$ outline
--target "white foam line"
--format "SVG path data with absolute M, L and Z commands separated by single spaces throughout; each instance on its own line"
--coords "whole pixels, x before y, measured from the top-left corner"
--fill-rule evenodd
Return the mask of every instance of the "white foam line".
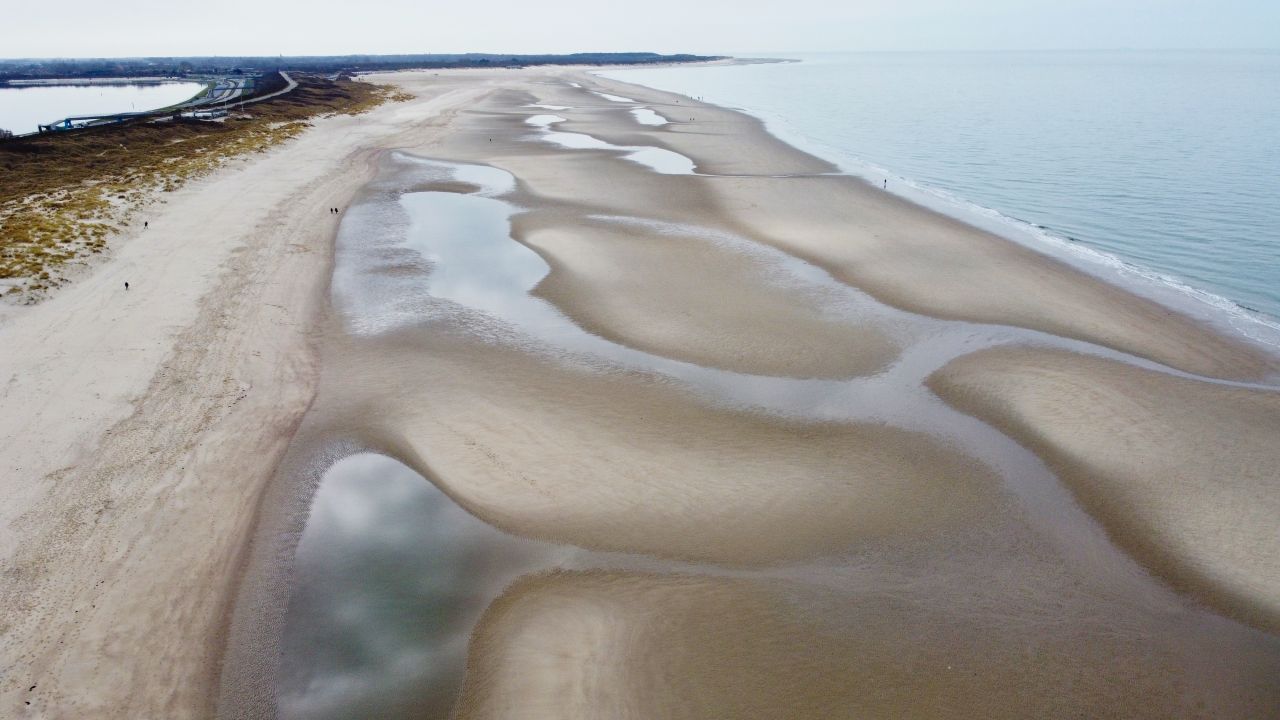
M 965 199 L 947 191 L 902 176 L 814 139 L 795 129 L 784 116 L 735 106 L 711 98 L 708 102 L 756 117 L 764 122 L 766 130 L 781 141 L 835 163 L 843 174 L 867 180 L 878 187 L 888 177 L 888 191 L 929 209 L 974 225 L 1011 241 L 1055 257 L 1088 274 L 1236 334 L 1273 352 L 1280 350 L 1280 319 L 1245 307 L 1217 293 L 1193 286 L 1176 277 L 1128 261 L 1114 254 L 1062 237 L 1042 228 Z M 599 71 L 592 73 L 610 79 L 611 73 Z

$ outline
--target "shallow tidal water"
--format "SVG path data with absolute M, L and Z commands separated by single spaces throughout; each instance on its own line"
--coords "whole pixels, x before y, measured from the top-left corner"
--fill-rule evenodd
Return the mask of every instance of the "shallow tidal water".
M 311 514 L 296 551 L 294 583 L 283 640 L 283 663 L 278 694 L 281 719 L 448 717 L 460 685 L 469 635 L 484 607 L 513 578 L 549 562 L 562 550 L 507 535 L 474 518 L 414 471 L 385 456 L 358 454 L 339 460 L 327 473 L 312 502 Z
M 731 66 L 650 68 L 600 72 L 604 76 L 702 98 L 760 116 L 778 136 L 880 186 L 886 178 L 889 190 L 977 225 L 1080 261 L 1096 272 L 1172 302 L 1224 316 L 1236 330 L 1275 345 L 1280 340 L 1280 165 L 1280 53 L 1276 52 L 1027 52 L 784 54 L 801 62 Z
M 622 153 L 625 159 L 639 164 L 661 174 L 678 175 L 696 174 L 695 166 L 692 160 L 680 154 L 663 148 L 653 147 L 627 147 L 615 145 L 586 134 L 558 131 L 554 129 L 555 124 L 567 121 L 563 117 L 552 115 L 535 115 L 527 120 L 528 124 L 538 128 L 541 132 L 539 136 L 542 140 L 568 149 L 591 150 L 603 150 Z M 665 124 L 665 120 L 657 124 L 647 117 L 643 119 L 637 117 L 638 122 L 648 125 Z
M 920 390 L 921 379 L 949 358 L 983 347 L 1010 342 L 1056 345 L 1142 364 L 1113 352 L 1014 329 L 938 321 L 885 308 L 806 263 L 727 235 L 641 218 L 595 216 L 588 219 L 708 242 L 757 256 L 778 282 L 820 293 L 836 311 L 896 327 L 908 350 L 894 367 L 875 377 L 842 382 L 742 375 L 654 356 L 586 333 L 549 303 L 529 294 L 550 269 L 537 253 L 511 237 L 511 218 L 523 210 L 510 198 L 516 179 L 496 168 L 395 155 L 367 199 L 348 208 L 339 236 L 332 297 L 353 337 L 372 340 L 387 334 L 427 332 L 439 322 L 461 323 L 484 340 L 569 363 L 650 373 L 667 378 L 710 404 L 808 420 L 872 421 L 928 432 L 993 463 L 1070 570 L 1089 581 L 1046 599 L 1052 588 L 1022 587 L 1014 569 L 934 565 L 907 554 L 896 564 L 893 552 L 751 569 L 683 565 L 679 577 L 714 578 L 715 584 L 747 578 L 809 589 L 787 591 L 797 617 L 812 614 L 846 633 L 863 621 L 869 633 L 904 642 L 902 663 L 935 661 L 940 648 L 912 635 L 910 628 L 948 616 L 947 633 L 960 633 L 952 656 L 979 665 L 987 634 L 1000 637 L 995 650 L 1022 646 L 1021 632 L 1048 645 L 1095 635 L 1101 648 L 1159 642 L 1161 661 L 1172 655 L 1182 670 L 1217 661 L 1236 643 L 1259 643 L 1253 632 L 1213 615 L 1189 610 L 1114 547 L 1036 458 L 984 424 L 950 410 Z M 468 638 L 489 603 L 520 576 L 549 568 L 620 564 L 617 557 L 601 561 L 586 551 L 517 539 L 479 521 L 415 471 L 389 458 L 364 453 L 339 461 L 324 475 L 299 545 L 286 620 L 277 697 L 281 718 L 448 716 L 462 686 Z M 672 573 L 670 563 L 623 561 L 643 565 L 648 576 L 625 576 L 617 583 L 663 586 L 652 575 Z M 584 142 L 559 144 L 564 150 L 609 149 L 620 162 L 634 162 L 623 148 Z M 840 689 L 843 670 L 836 664 L 813 671 Z M 794 642 L 792 627 L 784 625 L 760 647 Z M 731 664 L 709 642 L 707 662 Z M 433 182 L 470 190 L 416 190 Z M 973 638 L 955 628 L 976 624 Z M 1009 599 L 1008 581 L 1022 595 Z M 1052 691 L 1070 692 L 1071 680 Z

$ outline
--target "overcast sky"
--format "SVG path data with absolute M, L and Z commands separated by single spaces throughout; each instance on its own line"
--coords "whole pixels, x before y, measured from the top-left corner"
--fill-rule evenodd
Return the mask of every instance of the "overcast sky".
M 1280 0 L 647 0 L 627 3 L 598 0 L 233 0 L 197 4 L 181 0 L 11 0 L 0 17 L 0 57 L 195 55 L 236 55 L 466 52 L 556 52 L 641 50 L 719 54 L 762 54 L 788 51 L 1161 48 L 1280 48 Z

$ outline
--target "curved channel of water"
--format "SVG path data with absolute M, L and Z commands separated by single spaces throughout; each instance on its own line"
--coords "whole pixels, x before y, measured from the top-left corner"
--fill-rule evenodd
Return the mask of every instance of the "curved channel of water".
M 796 257 L 732 234 L 645 217 L 590 216 L 589 220 L 709 243 L 753 257 L 767 272 L 767 280 L 821 300 L 828 313 L 884 329 L 905 349 L 895 363 L 877 375 L 841 380 L 817 380 L 751 375 L 701 366 L 633 349 L 585 331 L 548 302 L 530 294 L 550 269 L 537 253 L 511 237 L 511 217 L 525 210 L 506 199 L 518 186 L 514 176 L 492 167 L 435 161 L 396 152 L 366 200 L 347 210 L 339 235 L 332 289 L 334 302 L 352 336 L 375 336 L 458 316 L 483 316 L 503 330 L 495 333 L 476 325 L 479 336 L 587 369 L 637 371 L 661 376 L 711 404 L 806 421 L 869 422 L 926 433 L 990 465 L 1022 502 L 1035 525 L 1073 569 L 1128 597 L 1173 597 L 1142 568 L 1116 548 L 1039 458 L 991 427 L 944 404 L 924 387 L 925 378 L 955 358 L 985 348 L 1011 344 L 1064 348 L 1182 377 L 1188 374 L 1105 348 L 1024 329 L 935 319 L 890 308 Z M 385 457 L 360 455 L 338 462 L 325 477 L 297 552 L 297 569 L 288 614 L 279 697 L 282 718 L 345 717 L 358 708 L 362 717 L 396 717 L 412 707 L 445 716 L 460 682 L 467 637 L 486 603 L 517 575 L 540 568 L 603 563 L 598 554 L 512 538 L 476 520 L 415 473 Z M 670 158 L 650 164 L 645 151 L 668 153 L 692 165 L 688 158 L 657 148 L 620 147 L 586 135 L 552 130 L 563 117 L 537 114 L 527 121 L 540 132 L 532 138 L 568 149 L 606 150 L 660 172 L 673 172 Z M 370 243 L 407 252 L 420 264 L 420 273 L 392 274 L 369 249 Z M 428 182 L 463 184 L 473 192 L 401 191 Z M 797 566 L 756 571 L 781 575 L 809 572 Z M 732 573 L 724 569 L 694 568 L 697 572 Z

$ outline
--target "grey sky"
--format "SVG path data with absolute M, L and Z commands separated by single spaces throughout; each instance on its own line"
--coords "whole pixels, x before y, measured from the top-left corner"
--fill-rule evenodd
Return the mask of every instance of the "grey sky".
M 623 3 L 594 0 L 232 0 L 198 5 L 180 0 L 60 0 L 56 2 L 15 2 L 9 3 L 0 22 L 0 57 L 380 53 L 423 52 L 559 52 L 629 50 L 742 54 L 789 51 L 872 50 L 1164 48 L 1280 48 L 1280 0 L 716 0 L 651 0 Z

